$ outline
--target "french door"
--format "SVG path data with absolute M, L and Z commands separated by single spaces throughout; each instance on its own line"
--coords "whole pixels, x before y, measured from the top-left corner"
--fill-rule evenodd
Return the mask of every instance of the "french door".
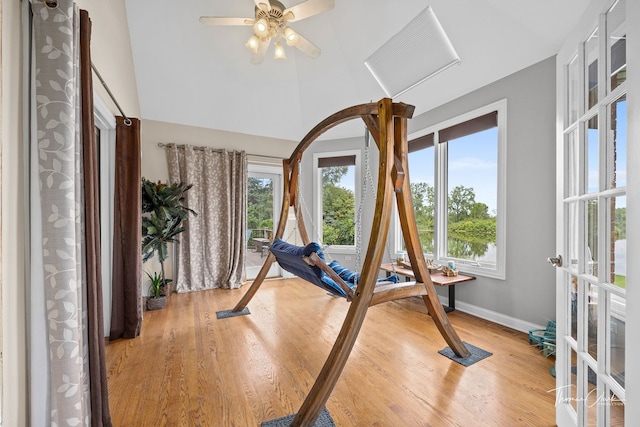
M 281 173 L 277 168 L 249 165 L 247 192 L 247 231 L 246 240 L 247 246 L 245 271 L 247 280 L 255 279 L 266 259 L 268 252 L 268 246 L 273 237 L 274 229 L 274 218 L 279 218 L 279 212 L 281 205 Z M 278 263 L 273 263 L 266 277 L 276 277 L 282 275 Z
M 596 1 L 601 7 L 592 17 L 589 26 L 579 26 L 587 29 L 577 41 L 563 48 L 557 58 L 558 78 L 558 164 L 558 256 L 549 260 L 557 266 L 557 309 L 556 400 L 557 422 L 559 426 L 622 426 L 625 422 L 625 375 L 626 287 L 627 131 L 626 2 L 632 0 Z

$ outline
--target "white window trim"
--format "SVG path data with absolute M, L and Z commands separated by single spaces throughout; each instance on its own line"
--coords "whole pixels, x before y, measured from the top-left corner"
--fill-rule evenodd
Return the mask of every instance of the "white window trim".
M 506 235 L 507 153 L 507 100 L 503 99 L 413 133 L 408 137 L 411 140 L 434 132 L 434 149 L 435 175 L 434 179 L 435 195 L 437 203 L 436 208 L 435 258 L 435 262 L 439 264 L 445 264 L 450 260 L 454 260 L 459 270 L 469 274 L 494 278 L 502 280 L 506 279 Z M 495 267 L 490 267 L 479 265 L 475 262 L 467 260 L 447 257 L 443 246 L 439 242 L 446 238 L 447 198 L 447 144 L 439 144 L 439 135 L 438 131 L 492 112 L 497 111 L 498 136 L 497 195 L 497 205 L 496 242 L 497 250 Z M 397 244 L 396 251 L 401 249 L 400 228 L 397 224 Z
M 99 165 L 100 183 L 100 190 L 101 246 L 102 258 L 101 269 L 103 300 L 103 316 L 105 337 L 109 335 L 110 328 L 112 297 L 111 280 L 113 260 L 112 256 L 113 226 L 114 190 L 115 176 L 115 160 L 116 120 L 114 115 L 109 109 L 98 93 L 94 91 L 93 95 L 94 101 L 94 115 L 95 125 L 100 131 L 100 157 L 101 161 Z
M 325 252 L 329 252 L 337 254 L 355 254 L 358 242 L 361 242 L 362 237 L 355 226 L 357 219 L 358 208 L 360 205 L 361 191 L 359 185 L 362 181 L 361 176 L 361 150 L 345 150 L 341 151 L 321 152 L 313 153 L 313 165 L 314 169 L 313 180 L 314 197 L 313 210 L 313 214 L 314 220 L 312 225 L 318 236 L 310 235 L 311 240 L 317 239 L 318 243 L 323 244 L 322 239 L 323 220 L 322 215 L 322 172 L 318 165 L 320 158 L 324 158 L 350 156 L 355 155 L 354 188 L 354 201 L 355 205 L 354 216 L 354 245 L 330 245 L 325 248 Z

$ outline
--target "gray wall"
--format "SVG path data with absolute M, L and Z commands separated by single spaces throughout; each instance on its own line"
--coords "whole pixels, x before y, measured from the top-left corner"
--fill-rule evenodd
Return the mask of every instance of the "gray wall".
M 507 99 L 507 146 L 506 281 L 481 277 L 474 282 L 456 287 L 456 302 L 468 304 L 538 325 L 545 325 L 547 321 L 555 319 L 555 271 L 545 260 L 555 252 L 555 56 L 416 117 L 409 122 L 409 133 L 414 132 L 502 99 Z

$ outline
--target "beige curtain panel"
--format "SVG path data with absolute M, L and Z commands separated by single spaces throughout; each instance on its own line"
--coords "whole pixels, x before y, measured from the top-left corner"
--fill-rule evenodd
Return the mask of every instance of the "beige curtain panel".
M 246 153 L 199 147 L 170 144 L 166 149 L 169 171 L 170 183 L 179 182 L 194 185 L 186 194 L 186 206 L 196 212 L 197 216 L 191 215 L 186 224 L 186 231 L 178 236 L 179 242 L 176 249 L 176 260 L 175 285 L 177 292 L 187 292 L 218 288 L 237 288 L 242 284 L 245 259 L 247 172 Z

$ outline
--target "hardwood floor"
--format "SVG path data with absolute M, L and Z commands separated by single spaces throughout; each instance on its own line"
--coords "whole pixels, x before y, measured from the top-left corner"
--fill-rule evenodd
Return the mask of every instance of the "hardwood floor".
M 349 303 L 331 296 L 299 279 L 266 281 L 249 305 L 252 315 L 216 320 L 216 311 L 232 308 L 246 290 L 218 290 L 172 295 L 166 309 L 145 313 L 141 337 L 111 342 L 106 346 L 110 407 L 114 426 L 259 426 L 260 422 L 296 413 L 322 366 L 341 327 Z M 327 408 L 338 426 L 555 426 L 555 379 L 548 373 L 554 359 L 545 359 L 539 350 L 529 345 L 527 335 L 457 311 L 448 315 L 462 340 L 493 353 L 490 357 L 466 368 L 439 354 L 446 345 L 428 315 L 421 299 L 413 298 L 379 305 L 370 309 L 350 358 L 327 404 Z

